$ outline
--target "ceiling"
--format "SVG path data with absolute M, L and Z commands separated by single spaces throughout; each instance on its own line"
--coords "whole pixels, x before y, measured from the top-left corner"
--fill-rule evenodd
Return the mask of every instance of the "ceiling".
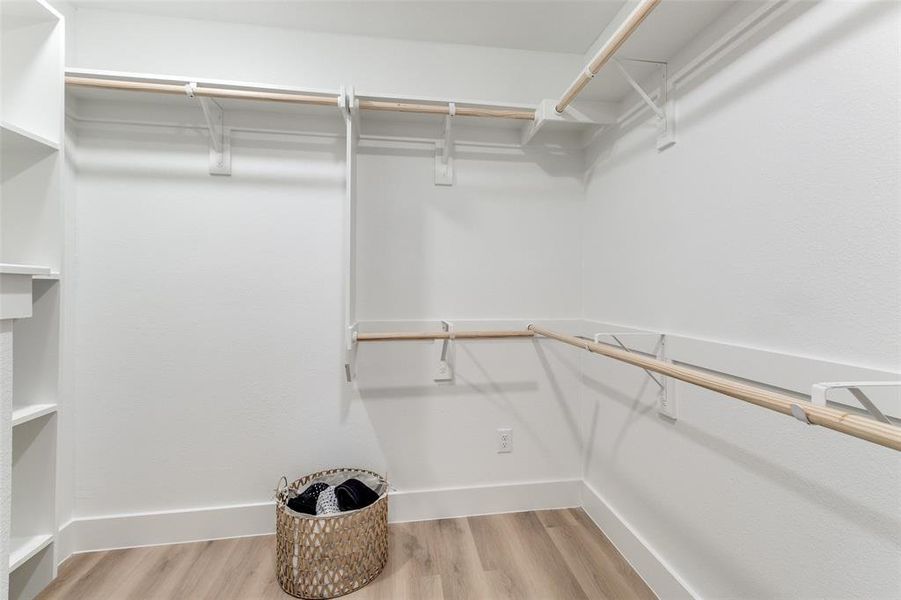
M 76 0 L 71 3 L 78 7 L 120 10 L 155 15 L 284 27 L 313 32 L 333 33 L 555 52 L 583 54 L 623 6 L 625 0 L 549 0 L 537 1 L 507 0 L 472 1 L 464 0 L 292 0 Z

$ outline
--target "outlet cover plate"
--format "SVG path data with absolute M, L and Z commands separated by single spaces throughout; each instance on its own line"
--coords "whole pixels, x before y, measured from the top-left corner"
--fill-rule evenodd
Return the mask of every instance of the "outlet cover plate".
M 497 453 L 513 453 L 513 432 L 512 428 L 497 428 Z

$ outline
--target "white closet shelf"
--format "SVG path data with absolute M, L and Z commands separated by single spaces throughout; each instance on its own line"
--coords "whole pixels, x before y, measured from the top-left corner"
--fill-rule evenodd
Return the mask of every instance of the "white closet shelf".
M 2 13 L 4 20 L 14 17 L 17 22 L 31 23 L 44 22 L 55 22 L 60 20 L 61 16 L 58 12 L 43 0 L 6 0 L 3 2 Z
M 43 280 L 58 281 L 61 279 L 61 275 L 59 272 L 55 272 L 51 271 L 50 273 L 43 274 L 35 274 L 32 279 L 39 280 Z
M 2 146 L 0 146 L 0 151 L 4 155 L 10 155 L 25 152 L 42 151 L 47 152 L 58 151 L 60 147 L 59 143 L 8 122 L 0 122 L 0 137 L 2 137 Z
M 52 272 L 51 268 L 47 266 L 31 265 L 8 263 L 0 263 L 0 274 L 19 275 L 31 275 L 36 277 L 51 278 Z
M 46 276 L 51 274 L 51 268 L 46 266 L 0 263 L 0 319 L 18 319 L 31 317 L 33 312 L 33 277 L 38 276 Z
M 58 407 L 57 403 L 43 403 L 23 406 L 13 409 L 11 423 L 13 427 L 56 412 Z
M 10 538 L 9 570 L 13 571 L 33 557 L 39 552 L 49 546 L 53 541 L 53 534 L 45 534 L 28 537 L 18 538 Z

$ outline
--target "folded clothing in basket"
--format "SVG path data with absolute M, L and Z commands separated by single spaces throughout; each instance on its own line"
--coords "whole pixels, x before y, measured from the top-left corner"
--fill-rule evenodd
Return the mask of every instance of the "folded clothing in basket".
M 316 515 L 327 515 L 341 512 L 335 493 L 336 488 L 332 486 L 327 486 L 327 488 L 320 493 L 316 503 Z
M 377 476 L 364 471 L 358 471 L 353 478 L 345 479 L 349 473 L 332 473 L 320 476 L 299 494 L 293 490 L 289 490 L 286 505 L 288 509 L 300 513 L 318 516 L 358 510 L 369 506 L 376 502 L 387 487 L 386 482 Z
M 336 487 L 334 491 L 338 506 L 341 511 L 348 511 L 360 509 L 370 505 L 378 500 L 379 496 L 375 491 L 359 480 L 355 478 L 351 478 Z
M 317 515 L 317 501 L 321 493 L 329 487 L 327 483 L 317 482 L 307 487 L 301 494 L 288 500 L 287 505 L 289 508 L 297 512 L 313 515 Z

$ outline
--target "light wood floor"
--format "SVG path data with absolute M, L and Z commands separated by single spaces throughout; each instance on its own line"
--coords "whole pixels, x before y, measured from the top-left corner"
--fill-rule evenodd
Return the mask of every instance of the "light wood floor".
M 451 519 L 390 525 L 389 562 L 380 577 L 364 588 L 345 597 L 349 600 L 506 599 L 654 599 L 653 594 L 581 508 Z M 58 578 L 39 596 L 39 600 L 212 599 L 221 600 L 290 599 L 279 587 L 274 574 L 274 536 L 257 537 L 130 549 L 76 555 L 62 566 Z

